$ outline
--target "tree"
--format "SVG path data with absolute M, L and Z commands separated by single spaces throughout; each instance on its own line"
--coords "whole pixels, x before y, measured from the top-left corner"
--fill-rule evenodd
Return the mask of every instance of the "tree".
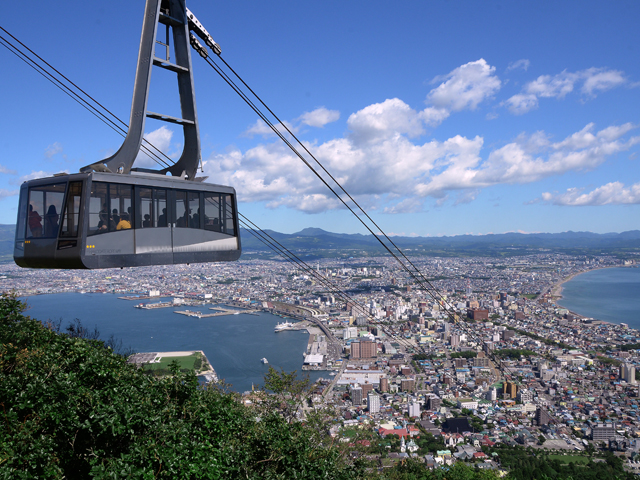
M 297 374 L 295 371 L 288 373 L 283 370 L 279 372 L 270 366 L 268 372 L 265 376 L 264 390 L 270 394 L 263 396 L 263 405 L 270 411 L 277 410 L 289 424 L 296 420 L 298 413 L 303 406 L 309 395 L 310 389 L 310 382 L 308 376 L 302 380 L 297 380 Z

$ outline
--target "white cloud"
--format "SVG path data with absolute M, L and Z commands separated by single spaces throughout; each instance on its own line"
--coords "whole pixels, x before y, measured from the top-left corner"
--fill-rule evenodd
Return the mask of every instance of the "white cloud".
M 173 131 L 165 126 L 161 126 L 161 127 L 144 135 L 144 139 L 145 139 L 156 148 L 149 147 L 148 143 L 142 141 L 142 146 L 147 146 L 151 152 L 157 155 L 165 162 L 170 163 L 165 157 L 156 151 L 159 150 L 169 157 L 173 157 L 170 153 L 171 143 L 173 135 Z M 163 166 L 158 164 L 158 160 L 150 156 L 141 149 L 135 161 L 135 167 L 148 167 L 162 168 Z
M 25 175 L 21 177 L 15 181 L 10 181 L 11 184 L 17 184 L 19 185 L 26 181 L 41 178 L 49 177 L 56 173 L 68 173 L 68 171 L 58 172 L 47 172 L 42 170 L 40 171 L 33 171 L 29 174 Z
M 622 71 L 610 70 L 592 68 L 585 71 L 584 74 L 585 80 L 580 92 L 588 96 L 595 96 L 596 91 L 605 91 L 616 87 L 625 84 L 627 81 Z
M 0 173 L 2 173 L 12 175 L 16 175 L 18 171 L 10 169 L 2 165 L 0 165 Z
M 530 61 L 527 59 L 520 59 L 520 60 L 510 63 L 506 70 L 508 71 L 520 69 L 527 71 L 530 65 Z
M 0 189 L 0 199 L 9 197 L 14 196 L 19 194 L 19 190 L 12 190 Z
M 596 206 L 609 205 L 640 204 L 640 182 L 627 187 L 622 182 L 611 182 L 595 189 L 587 193 L 583 193 L 583 189 L 575 188 L 571 188 L 562 194 L 553 194 L 548 192 L 542 193 L 542 200 L 555 205 L 572 206 Z
M 45 156 L 46 158 L 50 158 L 55 155 L 62 152 L 63 150 L 62 145 L 58 142 L 54 142 L 53 144 L 48 146 L 45 150 Z
M 379 104 L 371 105 L 351 115 L 348 121 L 350 130 L 346 136 L 318 144 L 306 144 L 316 157 L 355 198 L 370 209 L 381 207 L 384 213 L 416 212 L 423 209 L 425 200 L 430 196 L 439 206 L 452 199 L 457 204 L 473 201 L 482 189 L 499 184 L 524 184 L 573 171 L 584 171 L 596 168 L 611 156 L 629 149 L 640 142 L 640 136 L 628 136 L 636 126 L 629 124 L 607 127 L 597 131 L 593 123 L 557 142 L 552 142 L 544 132 L 521 135 L 509 143 L 482 155 L 485 140 L 481 137 L 469 138 L 457 135 L 443 142 L 432 140 L 420 144 L 410 140 L 421 132 L 420 114 L 398 99 L 391 99 Z M 285 145 L 278 142 L 259 145 L 244 152 L 236 149 L 214 155 L 204 162 L 205 172 L 218 183 L 234 185 L 241 201 L 264 202 L 270 207 L 284 206 L 310 213 L 344 207 L 327 193 L 326 188 Z
M 337 121 L 340 117 L 340 112 L 336 110 L 329 110 L 324 107 L 320 107 L 310 112 L 306 112 L 300 116 L 298 120 L 303 124 L 308 125 L 314 127 L 322 127 L 327 124 Z
M 445 81 L 429 93 L 427 97 L 427 103 L 437 108 L 444 109 L 450 112 L 460 111 L 466 109 L 475 110 L 482 101 L 494 95 L 501 88 L 501 82 L 494 74 L 496 68 L 489 65 L 483 58 L 474 62 L 470 62 L 455 69 L 445 76 Z
M 622 85 L 628 82 L 621 71 L 593 67 L 588 69 L 576 72 L 570 72 L 564 71 L 555 75 L 543 75 L 525 85 L 522 92 L 511 97 L 503 103 L 513 114 L 520 115 L 538 107 L 538 98 L 552 98 L 563 99 L 575 89 L 578 83 L 583 82 L 580 91 L 583 96 L 594 98 L 596 94 Z

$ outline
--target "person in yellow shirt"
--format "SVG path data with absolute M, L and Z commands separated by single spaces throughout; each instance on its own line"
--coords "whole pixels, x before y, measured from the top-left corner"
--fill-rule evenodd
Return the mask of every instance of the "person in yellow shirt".
M 128 214 L 127 214 L 122 213 L 120 220 L 116 227 L 116 231 L 117 230 L 131 229 L 131 223 L 130 223 Z

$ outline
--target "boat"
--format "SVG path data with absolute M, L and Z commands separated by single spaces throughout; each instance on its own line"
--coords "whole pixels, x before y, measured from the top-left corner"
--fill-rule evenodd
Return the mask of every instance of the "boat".
M 241 312 L 237 312 L 233 313 L 233 315 L 239 315 L 240 313 Z
M 262 363 L 264 364 L 268 364 L 268 360 L 267 359 L 263 357 L 261 360 Z
M 292 327 L 293 327 L 293 323 L 288 322 L 284 322 L 282 323 L 278 323 L 275 328 L 275 332 L 278 332 L 286 330 Z

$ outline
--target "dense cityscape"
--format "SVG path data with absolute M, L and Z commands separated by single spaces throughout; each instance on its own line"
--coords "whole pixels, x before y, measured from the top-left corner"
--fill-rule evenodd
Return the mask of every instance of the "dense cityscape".
M 480 468 L 509 470 L 495 453 L 496 445 L 532 447 L 558 453 L 612 452 L 624 460 L 626 469 L 637 470 L 640 447 L 639 387 L 636 378 L 640 332 L 623 323 L 617 325 L 583 317 L 560 306 L 561 283 L 575 275 L 593 269 L 636 265 L 611 256 L 581 257 L 545 253 L 511 258 L 452 258 L 412 257 L 413 264 L 439 293 L 435 299 L 394 261 L 380 257 L 319 260 L 305 271 L 285 262 L 270 260 L 244 260 L 230 264 L 181 265 L 120 270 L 72 271 L 29 270 L 7 265 L 0 279 L 0 289 L 20 296 L 72 292 L 114 293 L 152 304 L 159 297 L 173 297 L 176 303 L 223 303 L 282 314 L 297 321 L 280 328 L 308 329 L 310 336 L 303 369 L 326 371 L 326 378 L 313 385 L 308 403 L 296 413 L 302 420 L 309 408 L 330 407 L 336 416 L 329 433 L 339 441 L 352 445 L 355 452 L 384 468 L 412 456 L 429 468 L 470 461 Z M 242 398 L 247 405 L 256 400 L 249 391 Z

